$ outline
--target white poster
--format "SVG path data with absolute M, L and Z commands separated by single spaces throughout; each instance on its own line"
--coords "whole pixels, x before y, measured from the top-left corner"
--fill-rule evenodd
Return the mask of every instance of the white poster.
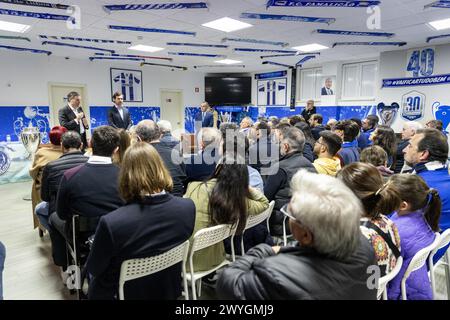
M 286 106 L 287 102 L 287 78 L 280 78 L 276 79 L 259 80 L 258 85 L 257 106 Z
M 143 96 L 142 71 L 138 70 L 119 69 L 111 68 L 111 96 L 116 92 L 121 92 L 123 96 L 125 102 L 143 102 Z

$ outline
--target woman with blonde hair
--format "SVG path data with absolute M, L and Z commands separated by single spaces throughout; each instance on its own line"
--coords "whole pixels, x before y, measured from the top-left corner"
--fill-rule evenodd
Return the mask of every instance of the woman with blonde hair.
M 195 216 L 195 206 L 191 200 L 173 196 L 169 193 L 172 189 L 173 183 L 170 175 L 156 149 L 147 143 L 143 142 L 136 142 L 125 153 L 119 177 L 119 191 L 125 201 L 126 205 L 102 217 L 99 222 L 94 241 L 87 263 L 87 269 L 92 278 L 89 288 L 89 299 L 112 299 L 117 298 L 118 286 L 121 263 L 126 260 L 134 258 L 154 256 L 165 252 L 188 240 L 194 230 Z M 131 281 L 125 288 L 125 298 L 130 299 L 177 299 L 181 294 L 181 262 L 167 269 L 146 277 L 141 280 Z

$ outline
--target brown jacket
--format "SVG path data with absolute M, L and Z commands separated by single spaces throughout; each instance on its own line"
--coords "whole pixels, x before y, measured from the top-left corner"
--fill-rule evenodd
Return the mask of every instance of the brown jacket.
M 34 212 L 36 205 L 42 201 L 40 195 L 41 183 L 43 170 L 46 165 L 50 162 L 59 158 L 62 154 L 61 146 L 51 145 L 44 145 L 39 148 L 36 153 L 34 159 L 33 163 L 29 172 L 30 175 L 33 180 L 32 193 L 32 211 L 33 215 L 34 227 L 35 228 L 39 226 L 39 222 Z

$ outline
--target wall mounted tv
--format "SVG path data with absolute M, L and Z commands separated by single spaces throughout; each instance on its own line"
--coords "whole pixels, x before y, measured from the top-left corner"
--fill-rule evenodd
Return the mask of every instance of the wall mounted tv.
M 205 76 L 205 99 L 211 106 L 232 105 L 247 105 L 251 103 L 251 96 L 252 78 L 249 76 L 222 75 L 220 76 Z

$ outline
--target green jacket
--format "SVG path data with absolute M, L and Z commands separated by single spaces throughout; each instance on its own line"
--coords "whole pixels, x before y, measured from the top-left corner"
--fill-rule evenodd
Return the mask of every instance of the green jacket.
M 196 215 L 194 231 L 190 239 L 192 245 L 193 235 L 199 230 L 203 228 L 211 227 L 210 215 L 208 211 L 209 195 L 212 191 L 216 183 L 217 179 L 212 179 L 206 182 L 193 182 L 189 184 L 186 193 L 184 197 L 192 200 L 196 207 Z M 225 258 L 225 250 L 222 242 L 213 246 L 206 248 L 195 253 L 193 265 L 196 272 L 208 270 L 220 264 Z M 248 199 L 247 214 L 252 215 L 259 214 L 269 207 L 269 202 L 265 196 L 259 191 L 255 189 L 250 189 L 251 198 Z M 187 265 L 187 270 L 190 270 L 189 263 Z

